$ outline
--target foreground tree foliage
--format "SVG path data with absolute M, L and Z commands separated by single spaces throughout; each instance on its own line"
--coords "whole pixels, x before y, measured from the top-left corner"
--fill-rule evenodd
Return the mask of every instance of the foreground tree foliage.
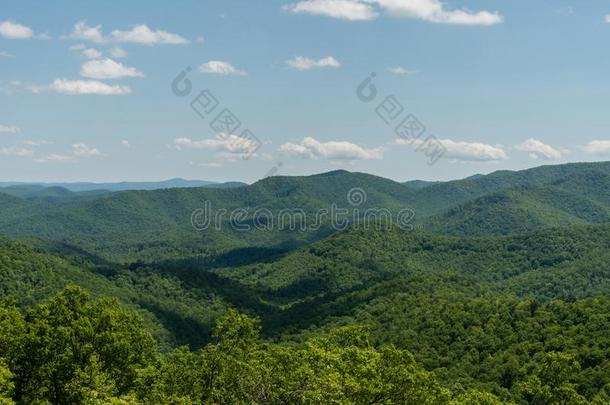
M 102 397 L 108 393 L 129 391 L 137 375 L 137 371 L 155 359 L 155 344 L 150 335 L 141 326 L 141 321 L 133 314 L 127 311 L 114 299 L 91 300 L 90 296 L 78 287 L 69 287 L 48 302 L 33 308 L 23 318 L 12 305 L 3 305 L 0 314 L 0 356 L 7 360 L 14 384 L 13 396 L 18 402 L 30 403 L 45 400 L 55 403 L 81 403 L 98 395 Z
M 609 226 L 567 229 L 559 229 L 505 238 L 460 239 L 392 230 L 348 231 L 270 261 L 224 268 L 182 261 L 147 265 L 78 268 L 69 261 L 19 243 L 0 241 L 0 296 L 15 296 L 0 303 L 0 402 L 9 403 L 237 403 L 429 403 L 610 404 L 610 249 Z M 77 287 L 61 288 L 76 283 L 97 297 L 114 296 L 122 300 L 93 299 Z M 230 308 L 258 316 L 262 322 L 239 313 Z
M 3 300 L 0 312 L 0 404 L 22 403 L 81 404 L 125 404 L 274 403 L 397 404 L 493 404 L 500 403 L 491 393 L 452 391 L 440 384 L 433 374 L 418 367 L 412 355 L 393 346 L 372 347 L 367 329 L 361 326 L 342 327 L 308 341 L 304 346 L 288 346 L 261 342 L 259 338 L 259 321 L 232 310 L 217 321 L 212 342 L 195 353 L 183 346 L 166 356 L 158 355 L 152 337 L 143 329 L 141 319 L 126 310 L 114 299 L 93 299 L 79 287 L 69 287 L 46 303 L 34 307 L 22 316 L 10 300 Z
M 500 399 L 491 393 L 463 388 L 458 384 L 451 387 L 444 386 L 435 375 L 418 366 L 412 354 L 393 345 L 372 346 L 370 327 L 356 324 L 336 328 L 308 339 L 304 344 L 283 344 L 263 342 L 260 338 L 259 320 L 231 310 L 216 322 L 212 342 L 195 352 L 186 347 L 181 347 L 166 355 L 159 354 L 154 341 L 137 315 L 127 310 L 115 299 L 93 299 L 79 287 L 70 286 L 47 302 L 31 309 L 23 316 L 10 299 L 5 299 L 0 307 L 0 404 L 26 403 L 75 404 L 185 404 L 217 403 L 270 404 L 471 404 L 490 405 L 510 403 L 537 404 L 607 404 L 610 397 L 610 386 L 606 385 L 590 400 L 578 392 L 577 377 L 581 367 L 573 354 L 551 351 L 543 355 L 530 372 L 514 384 L 511 400 Z
M 360 327 L 348 327 L 335 330 L 330 335 L 310 340 L 304 347 L 288 347 L 258 343 L 258 323 L 231 310 L 226 317 L 219 321 L 215 332 L 216 342 L 205 347 L 195 354 L 182 347 L 162 362 L 162 366 L 155 370 L 150 370 L 149 383 L 143 385 L 153 388 L 139 395 L 148 402 L 161 403 L 170 399 L 177 402 L 196 403 L 200 402 L 223 403 L 399 403 L 411 404 L 422 403 L 437 404 L 447 403 L 451 397 L 450 392 L 439 384 L 433 375 L 420 369 L 410 354 L 388 345 L 377 350 L 368 344 L 367 335 Z

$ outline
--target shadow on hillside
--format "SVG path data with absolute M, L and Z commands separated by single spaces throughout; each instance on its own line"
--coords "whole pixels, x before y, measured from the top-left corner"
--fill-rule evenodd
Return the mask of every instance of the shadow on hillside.
M 210 342 L 212 330 L 214 325 L 209 322 L 203 322 L 195 318 L 183 315 L 175 311 L 164 309 L 160 305 L 153 303 L 139 300 L 134 302 L 143 309 L 148 311 L 154 315 L 157 319 L 171 335 L 173 341 L 169 342 L 171 348 L 184 345 L 188 345 L 193 350 L 197 349 Z
M 213 257 L 212 259 L 204 264 L 207 268 L 216 268 L 231 267 L 273 262 L 284 255 L 298 247 L 294 245 L 283 245 L 270 248 L 258 247 L 250 247 L 233 249 L 218 256 Z
M 147 273 L 153 273 L 165 277 L 175 278 L 181 282 L 182 288 L 190 290 L 194 293 L 201 296 L 208 296 L 212 295 L 220 297 L 231 306 L 247 311 L 251 311 L 257 314 L 271 313 L 275 311 L 275 307 L 264 302 L 262 298 L 270 294 L 267 290 L 245 285 L 233 280 L 196 267 L 174 266 L 165 265 L 161 266 L 149 266 L 131 271 L 141 272 L 140 276 L 146 276 Z
M 371 301 L 376 297 L 387 292 L 398 285 L 385 284 L 394 280 L 400 280 L 401 276 L 386 274 L 370 280 L 363 284 L 340 290 L 321 293 L 312 298 L 303 300 L 280 311 L 277 311 L 262 318 L 262 331 L 264 336 L 272 338 L 280 334 L 297 334 L 304 330 L 314 327 L 320 327 L 331 318 L 337 321 L 344 317 L 353 317 L 355 309 L 361 305 Z M 384 285 L 382 289 L 371 288 L 371 285 Z
M 98 255 L 92 253 L 82 248 L 63 241 L 58 241 L 34 239 L 27 238 L 26 240 L 30 241 L 33 245 L 44 250 L 46 253 L 61 257 L 74 265 L 81 265 L 85 263 L 90 263 L 99 266 L 105 266 L 110 264 L 110 262 Z
M 289 236 L 282 242 L 269 247 L 253 246 L 232 249 L 215 256 L 199 260 L 200 268 L 211 269 L 269 263 L 277 260 L 283 256 L 306 245 L 310 244 L 325 238 L 333 234 L 335 230 L 322 228 L 300 239 L 294 236 L 290 236 L 291 231 L 285 232 Z M 190 260 L 186 259 L 187 263 Z
M 204 257 L 196 257 L 181 259 L 173 259 L 165 260 L 153 263 L 152 266 L 156 267 L 173 268 L 184 268 L 204 270 L 211 270 L 221 268 L 244 266 L 249 265 L 270 263 L 277 260 L 283 256 L 303 246 L 304 242 L 298 241 L 289 241 L 270 247 L 261 247 L 257 246 L 237 248 L 232 249 L 214 256 Z M 131 267 L 139 267 L 142 263 L 134 263 Z

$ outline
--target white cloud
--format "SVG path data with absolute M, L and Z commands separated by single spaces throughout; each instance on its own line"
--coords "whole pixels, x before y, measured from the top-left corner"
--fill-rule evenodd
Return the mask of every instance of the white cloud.
M 505 160 L 509 158 L 505 152 L 501 147 L 477 142 L 470 142 L 454 141 L 450 139 L 438 140 L 445 149 L 444 157 L 461 161 L 480 162 Z M 426 141 L 422 140 L 412 140 L 398 139 L 394 142 L 399 145 L 410 145 L 416 148 L 424 147 Z
M 398 75 L 410 75 L 418 73 L 417 71 L 413 70 L 409 70 L 405 68 L 398 66 L 396 67 L 391 67 L 387 68 L 387 71 L 393 74 Z
M 473 12 L 465 9 L 447 10 L 441 0 L 308 0 L 285 6 L 283 8 L 296 13 L 307 13 L 327 16 L 335 18 L 354 20 L 369 20 L 375 18 L 378 14 L 373 5 L 393 16 L 419 19 L 435 23 L 466 25 L 493 25 L 503 22 L 503 17 L 496 12 L 483 11 Z
M 445 157 L 466 161 L 490 161 L 505 160 L 509 158 L 501 147 L 475 142 L 457 142 L 449 139 L 439 140 L 446 150 Z
M 4 21 L 0 22 L 0 36 L 9 39 L 29 39 L 34 37 L 34 31 L 29 27 L 9 20 Z
M 172 33 L 160 30 L 151 30 L 147 25 L 143 24 L 137 25 L 126 31 L 117 30 L 113 30 L 108 37 L 104 36 L 101 25 L 92 26 L 88 26 L 83 19 L 75 24 L 72 33 L 64 38 L 71 39 L 76 39 L 88 41 L 100 44 L 105 43 L 110 41 L 122 43 L 132 43 L 149 45 L 158 44 L 187 44 L 189 41 L 177 34 Z
M 71 160 L 75 157 L 72 156 L 55 154 L 51 154 L 35 160 L 37 163 L 56 162 L 62 162 Z
M 32 156 L 34 152 L 32 150 L 20 147 L 3 147 L 1 148 L 0 149 L 0 155 L 12 156 L 25 157 Z
M 94 48 L 87 48 L 83 50 L 82 51 L 82 55 L 90 59 L 97 59 L 102 57 L 102 53 L 96 49 Z
M 119 95 L 131 93 L 131 89 L 127 86 L 111 85 L 95 80 L 79 80 L 57 79 L 47 87 L 52 91 L 60 94 L 73 95 Z
M 82 20 L 75 24 L 72 33 L 65 38 L 83 40 L 92 42 L 97 43 L 102 43 L 106 42 L 102 32 L 102 25 L 92 26 L 94 27 L 87 26 L 86 21 Z
M 258 144 L 254 140 L 232 134 L 231 135 L 223 134 L 217 134 L 214 138 L 199 140 L 193 140 L 189 138 L 178 138 L 174 139 L 174 145 L 177 150 L 188 149 L 211 149 L 229 153 L 230 154 L 249 154 L 254 150 L 258 149 Z
M 24 144 L 31 147 L 38 147 L 43 145 L 50 144 L 51 142 L 44 140 L 36 140 L 38 141 L 31 140 L 27 140 L 22 143 Z
M 125 77 L 141 77 L 144 75 L 134 67 L 127 67 L 120 63 L 108 58 L 101 60 L 94 60 L 83 63 L 80 72 L 81 76 L 96 79 L 115 79 Z
M 130 142 L 127 140 L 122 140 L 121 143 L 122 146 L 126 148 L 130 148 L 131 146 Z
M 189 41 L 177 34 L 167 32 L 160 30 L 154 31 L 144 24 L 133 26 L 132 30 L 126 31 L 115 30 L 111 32 L 111 39 L 116 42 L 131 43 L 144 44 L 148 45 L 157 44 L 187 44 Z
M 203 43 L 205 42 L 205 38 L 203 36 L 199 36 L 196 38 L 196 42 L 199 43 Z
M 483 11 L 473 12 L 466 10 L 449 10 L 445 9 L 445 5 L 439 0 L 372 0 L 392 15 L 400 17 L 414 18 L 436 23 L 440 23 L 464 25 L 493 25 L 503 22 L 503 17 L 495 12 Z
M 610 23 L 610 14 L 609 14 L 605 16 L 605 21 L 608 23 Z
M 72 151 L 73 155 L 77 157 L 84 158 L 101 155 L 101 154 L 98 149 L 88 147 L 86 144 L 82 143 L 77 143 L 79 144 L 73 144 L 72 147 Z
M 84 159 L 96 156 L 102 156 L 101 152 L 97 148 L 92 148 L 83 143 L 77 143 L 72 145 L 72 150 L 70 154 L 66 155 L 56 154 L 51 154 L 34 160 L 38 163 L 57 162 L 63 162 L 70 161 L 76 159 Z
M 94 48 L 87 48 L 84 44 L 80 43 L 80 44 L 73 45 L 69 47 L 70 52 L 71 51 L 78 51 L 85 57 L 89 59 L 97 59 L 102 57 L 102 54 L 98 49 Z
M 583 147 L 586 152 L 594 154 L 603 155 L 610 154 L 610 140 L 593 140 Z
M 376 18 L 377 14 L 371 5 L 365 3 L 360 1 L 348 0 L 308 0 L 285 6 L 283 8 L 293 13 L 304 13 L 318 15 L 322 15 L 334 18 L 355 21 L 370 20 Z
M 298 143 L 287 142 L 279 147 L 280 151 L 296 156 L 308 159 L 325 159 L 333 161 L 373 160 L 378 160 L 383 158 L 384 148 L 366 149 L 358 145 L 344 141 L 337 141 L 321 142 L 311 137 L 307 137 Z
M 314 68 L 319 68 L 332 67 L 336 68 L 341 66 L 339 62 L 335 58 L 331 56 L 317 60 L 299 56 L 294 58 L 286 61 L 287 65 L 294 69 L 299 70 L 308 70 Z
M 199 66 L 200 72 L 205 73 L 224 75 L 244 76 L 248 74 L 245 71 L 238 69 L 229 63 L 222 61 L 210 61 Z
M 2 57 L 11 58 L 15 56 L 5 51 L 0 51 L 0 57 Z
M 19 94 L 26 92 L 30 93 L 37 94 L 41 93 L 48 89 L 48 86 L 41 86 L 22 82 L 18 80 L 10 80 L 12 81 L 4 82 L 0 83 L 0 92 L 10 96 L 12 95 Z
M 45 85 L 34 84 L 17 81 L 12 81 L 4 83 L 0 83 L 0 92 L 10 96 L 11 95 L 26 93 L 39 94 L 47 92 L 51 92 L 68 95 L 119 95 L 131 93 L 131 88 L 127 86 L 117 85 L 111 85 L 95 80 L 72 80 L 64 78 L 59 78 L 54 80 L 51 84 Z
M 564 152 L 555 148 L 536 139 L 530 138 L 523 143 L 515 147 L 517 150 L 529 153 L 530 157 L 537 159 L 540 158 L 548 160 L 556 160 L 561 158 Z
M 5 133 L 16 134 L 20 132 L 21 130 L 19 127 L 15 126 L 11 126 L 1 125 L 0 123 L 0 133 Z
M 111 55 L 112 56 L 116 58 L 124 58 L 128 56 L 128 53 L 122 48 L 117 46 L 110 48 L 109 52 Z

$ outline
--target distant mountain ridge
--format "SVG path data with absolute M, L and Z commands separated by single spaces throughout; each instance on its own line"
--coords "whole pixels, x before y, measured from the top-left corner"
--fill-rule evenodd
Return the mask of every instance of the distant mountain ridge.
M 163 246 L 163 256 L 167 258 L 169 249 L 178 257 L 256 246 L 275 249 L 298 246 L 327 236 L 334 231 L 327 222 L 317 230 L 255 229 L 253 215 L 258 208 L 265 209 L 277 218 L 282 209 L 302 210 L 310 218 L 321 210 L 335 206 L 347 210 L 385 209 L 393 213 L 409 207 L 415 214 L 413 226 L 437 233 L 465 236 L 506 235 L 552 227 L 609 223 L 610 217 L 610 162 L 545 166 L 516 172 L 500 171 L 487 175 L 414 187 L 369 174 L 341 170 L 309 176 L 278 176 L 265 178 L 251 185 L 236 187 L 213 186 L 110 192 L 89 191 L 74 198 L 59 188 L 28 189 L 28 195 L 0 192 L 0 220 L 0 232 L 9 236 L 30 237 L 67 243 L 94 254 L 121 260 L 154 260 L 159 254 L 159 246 Z M 191 222 L 193 212 L 203 207 L 207 201 L 215 213 L 222 209 L 229 213 L 237 209 L 247 211 L 243 221 L 252 228 L 245 233 L 230 225 L 228 217 L 223 218 L 220 229 L 196 230 Z M 349 191 L 360 188 L 367 195 L 360 201 L 348 201 Z
M 225 182 L 221 183 L 217 182 L 201 180 L 188 180 L 180 178 L 175 178 L 167 180 L 154 182 L 109 182 L 105 183 L 83 182 L 54 182 L 48 183 L 30 182 L 0 182 L 0 188 L 13 187 L 60 187 L 73 192 L 94 191 L 101 190 L 114 192 L 115 191 L 142 190 L 151 190 L 175 188 L 212 187 L 240 187 L 248 184 L 240 182 Z

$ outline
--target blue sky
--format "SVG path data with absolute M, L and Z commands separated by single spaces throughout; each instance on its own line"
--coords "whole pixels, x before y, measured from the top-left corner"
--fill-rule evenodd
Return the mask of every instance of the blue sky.
M 367 172 L 402 181 L 412 179 L 451 179 L 503 169 L 521 169 L 543 164 L 604 160 L 610 158 L 610 115 L 607 110 L 610 87 L 610 4 L 605 1 L 438 0 L 170 1 L 55 1 L 3 0 L 0 12 L 0 181 L 92 181 L 155 180 L 178 177 L 223 181 L 230 180 L 255 181 L 270 173 L 300 175 L 339 169 Z M 395 126 L 410 113 L 427 129 L 419 139 L 402 139 L 395 134 Z M 189 105 L 205 89 L 219 102 L 215 110 L 203 120 Z M 242 124 L 234 132 L 213 130 L 209 123 L 227 107 Z M 375 100 L 363 103 L 356 95 L 357 86 L 374 71 Z M 172 81 L 188 66 L 192 91 L 183 97 L 173 93 Z M 429 144 L 443 145 L 443 156 L 431 156 Z M 401 115 L 390 112 L 387 96 L 393 96 L 395 113 L 402 107 Z M 387 111 L 388 125 L 375 111 Z M 255 138 L 241 136 L 247 128 Z

